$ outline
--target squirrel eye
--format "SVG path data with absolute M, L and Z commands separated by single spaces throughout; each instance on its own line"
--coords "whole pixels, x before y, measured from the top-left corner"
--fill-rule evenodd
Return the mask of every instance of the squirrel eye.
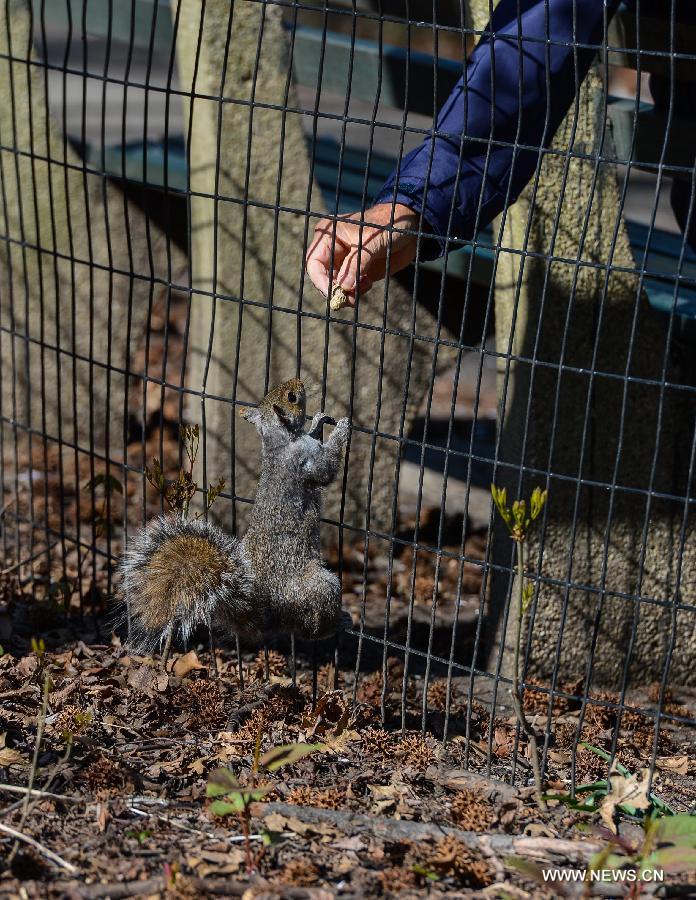
M 287 401 L 293 404 L 297 402 L 297 395 L 293 392 L 292 391 L 287 394 Z

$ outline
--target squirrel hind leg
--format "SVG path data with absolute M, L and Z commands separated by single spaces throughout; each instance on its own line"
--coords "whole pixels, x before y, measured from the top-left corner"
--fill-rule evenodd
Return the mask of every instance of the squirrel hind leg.
M 286 589 L 286 610 L 279 617 L 286 627 L 305 639 L 323 639 L 335 635 L 344 622 L 342 614 L 341 585 L 337 576 L 319 564 L 312 564 L 298 577 L 290 580 Z

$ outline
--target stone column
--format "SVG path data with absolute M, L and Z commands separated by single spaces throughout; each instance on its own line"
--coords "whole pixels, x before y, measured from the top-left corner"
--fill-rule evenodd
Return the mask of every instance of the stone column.
M 594 70 L 581 88 L 577 110 L 571 110 L 552 144 L 558 155 L 545 155 L 537 187 L 533 183 L 505 214 L 495 284 L 497 350 L 520 359 L 500 358 L 499 373 L 501 464 L 495 479 L 512 497 L 526 495 L 536 483 L 549 488 L 547 516 L 530 541 L 530 569 L 561 584 L 542 586 L 529 623 L 531 630 L 530 673 L 548 679 L 557 665 L 560 679 L 586 674 L 594 640 L 593 683 L 618 689 L 628 658 L 631 683 L 646 683 L 661 677 L 670 641 L 677 640 L 670 676 L 674 683 L 696 683 L 696 614 L 675 607 L 696 602 L 694 522 L 691 515 L 684 543 L 680 537 L 685 504 L 648 495 L 650 491 L 685 496 L 694 418 L 694 405 L 678 391 L 661 388 L 668 321 L 650 308 L 635 275 L 606 269 L 636 266 L 620 210 L 620 187 L 614 165 L 596 163 L 597 155 L 612 158 L 612 135 L 606 130 L 602 83 Z M 504 572 L 493 577 L 491 628 L 503 616 L 511 584 Z M 510 566 L 512 544 L 498 522 L 494 536 L 494 563 Z M 471 3 L 477 28 L 486 24 L 489 2 Z M 668 361 L 665 380 L 678 383 L 681 373 Z M 657 381 L 650 386 L 624 380 L 624 375 Z M 588 158 L 568 160 L 570 151 Z M 621 595 L 638 595 L 642 603 Z M 554 473 L 547 483 L 543 472 Z
M 306 237 L 325 210 L 317 184 L 313 183 L 302 113 L 287 111 L 299 107 L 292 85 L 289 43 L 280 8 L 243 0 L 208 0 L 203 11 L 200 0 L 183 0 L 178 22 L 177 50 L 182 89 L 197 95 L 188 103 L 191 218 L 192 319 L 188 363 L 188 385 L 202 394 L 189 404 L 190 419 L 205 423 L 205 474 L 208 480 L 223 475 L 236 496 L 252 498 L 259 467 L 259 447 L 255 431 L 235 414 L 238 404 L 256 403 L 269 387 L 298 373 L 308 387 L 310 413 L 323 407 L 336 418 L 348 414 L 352 398 L 352 436 L 345 491 L 344 521 L 350 526 L 363 527 L 369 505 L 371 528 L 389 530 L 398 446 L 396 441 L 378 436 L 371 465 L 373 432 L 396 435 L 404 409 L 407 430 L 427 384 L 433 345 L 416 340 L 408 372 L 412 308 L 411 295 L 392 281 L 387 298 L 381 285 L 364 298 L 357 315 L 348 308 L 328 317 L 328 305 L 303 275 Z M 216 513 L 228 527 L 241 528 L 249 505 L 238 502 L 233 510 L 220 503 Z M 434 323 L 425 312 L 418 310 L 416 328 L 420 335 L 433 336 Z M 339 518 L 341 484 L 334 486 L 327 505 L 327 515 Z
M 101 175 L 83 172 L 83 164 L 49 117 L 43 70 L 33 60 L 30 4 L 25 0 L 4 0 L 0 5 L 0 97 L 0 178 L 3 188 L 0 198 L 0 354 L 2 362 L 2 416 L 19 425 L 18 441 L 31 429 L 54 440 L 60 438 L 86 448 L 122 450 L 129 356 L 143 337 L 148 311 L 156 279 L 170 280 L 164 236 Z

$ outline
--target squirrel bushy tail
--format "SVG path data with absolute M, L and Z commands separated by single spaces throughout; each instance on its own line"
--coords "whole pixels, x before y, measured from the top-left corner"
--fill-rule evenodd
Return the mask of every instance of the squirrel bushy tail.
M 250 564 L 238 541 L 210 522 L 201 520 L 185 520 L 179 517 L 159 517 L 151 522 L 132 539 L 120 565 L 124 604 L 122 619 L 130 621 L 129 645 L 138 652 L 154 652 L 174 628 L 174 639 L 187 641 L 198 627 L 220 625 L 239 634 L 257 634 L 263 626 L 258 605 L 251 600 L 252 576 Z

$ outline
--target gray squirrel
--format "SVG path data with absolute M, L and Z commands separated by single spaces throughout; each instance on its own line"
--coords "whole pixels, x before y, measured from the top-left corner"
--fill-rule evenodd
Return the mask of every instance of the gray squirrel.
M 165 657 L 174 636 L 186 641 L 199 626 L 218 627 L 239 635 L 255 637 L 281 632 L 295 633 L 305 638 L 324 638 L 336 633 L 341 622 L 341 586 L 338 577 L 323 566 L 320 543 L 321 491 L 335 479 L 349 435 L 349 420 L 340 419 L 326 443 L 321 440 L 323 425 L 335 420 L 321 412 L 314 416 L 309 431 L 305 431 L 306 392 L 300 379 L 292 379 L 271 390 L 256 407 L 243 407 L 239 413 L 257 428 L 261 438 L 261 470 L 249 526 L 241 542 L 207 520 L 160 516 L 145 526 L 132 540 L 120 564 L 125 614 L 131 623 L 129 643 L 136 650 L 148 653 L 165 644 Z

